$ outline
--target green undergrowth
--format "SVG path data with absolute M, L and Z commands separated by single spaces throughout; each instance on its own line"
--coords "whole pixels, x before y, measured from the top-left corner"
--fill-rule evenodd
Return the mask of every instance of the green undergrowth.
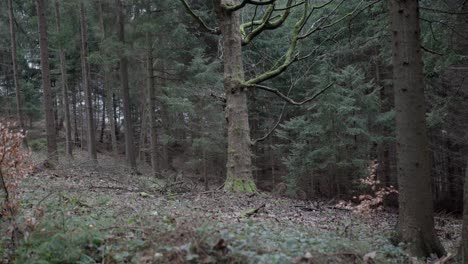
M 235 259 L 243 259 L 247 263 L 289 263 L 309 260 L 312 263 L 364 263 L 364 255 L 376 251 L 374 263 L 403 263 L 406 255 L 400 248 L 393 246 L 384 236 L 364 239 L 356 237 L 348 238 L 333 232 L 320 232 L 295 225 L 283 225 L 270 222 L 257 222 L 249 219 L 248 221 L 228 226 L 222 223 L 215 225 L 206 225 L 199 229 L 200 235 L 204 234 L 217 233 L 212 238 L 225 240 L 228 246 L 229 257 Z
M 401 249 L 392 245 L 384 235 L 380 236 L 366 237 L 358 225 L 351 229 L 343 231 L 338 228 L 325 232 L 313 228 L 270 220 L 252 218 L 226 222 L 212 220 L 208 221 L 176 218 L 171 214 L 146 212 L 151 218 L 135 214 L 128 218 L 117 220 L 116 213 L 109 208 L 110 197 L 96 197 L 92 202 L 86 202 L 78 197 L 56 194 L 54 198 L 50 198 L 43 202 L 44 216 L 37 218 L 37 223 L 34 228 L 25 233 L 25 237 L 12 256 L 11 263 L 294 263 L 304 259 L 312 263 L 364 263 L 364 256 L 375 250 L 376 254 L 371 263 L 403 263 L 406 257 Z M 26 214 L 21 217 L 23 222 L 33 214 Z M 25 210 L 33 205 L 24 203 Z
M 28 143 L 33 152 L 34 151 L 37 152 L 46 150 L 47 148 L 47 142 L 46 138 L 40 138 L 36 139 L 30 140 L 29 141 Z

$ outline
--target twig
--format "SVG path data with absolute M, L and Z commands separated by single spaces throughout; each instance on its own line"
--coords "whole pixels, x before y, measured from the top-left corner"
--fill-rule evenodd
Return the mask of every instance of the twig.
M 266 205 L 267 204 L 263 204 L 257 208 L 251 210 L 242 215 L 241 214 L 241 218 L 247 218 L 252 216 L 253 215 L 258 213 L 260 209 L 264 208 Z

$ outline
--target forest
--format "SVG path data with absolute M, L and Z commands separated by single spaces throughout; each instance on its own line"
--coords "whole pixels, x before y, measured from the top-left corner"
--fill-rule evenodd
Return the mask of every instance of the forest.
M 0 263 L 400 263 L 468 263 L 468 0 L 1 0 L 0 5 Z

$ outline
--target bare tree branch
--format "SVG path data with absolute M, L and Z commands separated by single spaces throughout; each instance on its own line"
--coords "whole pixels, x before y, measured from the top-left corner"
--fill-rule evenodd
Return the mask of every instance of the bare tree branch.
M 444 54 L 430 49 L 425 47 L 426 46 L 421 45 L 421 49 L 429 53 L 434 54 L 439 56 L 443 56 Z
M 325 25 L 323 25 L 327 19 L 323 19 L 321 24 L 308 32 L 305 34 L 300 36 L 299 39 L 303 39 L 320 30 L 322 30 L 333 26 L 339 23 L 345 19 L 346 18 L 352 16 L 357 12 L 358 12 L 360 5 L 365 1 L 363 0 L 356 6 L 356 7 L 352 12 L 348 13 L 340 18 L 329 24 Z M 341 5 L 344 1 L 341 1 L 327 17 L 327 18 L 331 16 Z M 380 1 L 380 0 L 373 2 L 362 9 L 364 9 Z
M 221 33 L 219 29 L 220 28 L 210 28 L 203 19 L 192 10 L 190 6 L 186 0 L 180 0 L 184 7 L 191 17 L 195 19 L 198 23 L 202 29 L 209 33 L 217 35 L 220 35 Z
M 468 12 L 461 12 L 446 10 L 442 10 L 433 8 L 425 7 L 420 6 L 419 8 L 422 10 L 431 12 L 440 13 L 448 14 L 453 15 L 468 15 Z
M 311 97 L 305 99 L 301 101 L 296 101 L 285 95 L 278 90 L 267 86 L 255 84 L 245 84 L 244 87 L 249 88 L 256 88 L 273 93 L 288 103 L 294 105 L 299 106 L 307 103 L 315 99 L 326 91 L 334 85 L 334 83 L 330 83 L 329 85 Z
M 224 9 L 231 12 L 238 10 L 242 8 L 248 4 L 255 5 L 268 5 L 272 4 L 276 2 L 276 0 L 268 0 L 264 1 L 260 0 L 243 0 L 240 4 L 236 5 L 224 5 L 222 6 L 223 8 Z
M 293 5 L 293 0 L 288 0 L 285 8 L 283 8 L 284 11 L 282 15 L 280 15 L 278 19 L 274 20 L 277 17 L 271 18 L 273 13 L 276 9 L 274 4 L 269 6 L 261 20 L 253 21 L 246 23 L 241 25 L 240 29 L 243 37 L 242 44 L 245 45 L 249 43 L 257 36 L 262 32 L 266 30 L 272 30 L 281 27 L 286 20 L 289 16 Z M 252 27 L 255 25 L 258 25 L 258 27 L 252 30 L 246 35 L 245 28 L 249 26 Z M 294 6 L 299 6 L 298 4 Z
M 308 4 L 307 0 L 304 4 L 304 10 L 302 15 L 300 19 L 295 24 L 293 33 L 289 48 L 285 54 L 283 63 L 279 65 L 274 65 L 272 69 L 246 82 L 248 84 L 257 84 L 277 76 L 286 70 L 293 62 L 297 60 L 297 54 L 294 54 L 299 39 L 298 38 L 300 34 L 301 29 L 306 21 L 307 16 L 308 12 Z
M 279 116 L 277 121 L 273 127 L 262 137 L 257 139 L 252 140 L 251 144 L 254 145 L 259 142 L 261 142 L 267 139 L 274 131 L 278 127 L 282 120 L 287 103 L 285 102 L 284 102 Z M 296 83 L 292 82 L 289 89 L 287 94 L 285 95 L 288 96 L 289 96 L 290 93 L 295 84 Z

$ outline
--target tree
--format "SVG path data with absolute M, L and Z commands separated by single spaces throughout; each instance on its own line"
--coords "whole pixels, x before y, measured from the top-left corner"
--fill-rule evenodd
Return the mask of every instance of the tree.
M 157 125 L 155 113 L 156 99 L 154 87 L 153 50 L 153 42 L 151 36 L 149 32 L 146 33 L 147 49 L 147 56 L 146 60 L 147 66 L 147 100 L 149 125 L 150 133 L 150 149 L 151 161 L 152 173 L 156 176 L 159 172 L 159 168 L 157 152 L 158 148 L 157 129 Z M 147 8 L 150 10 L 150 7 Z
M 389 6 L 392 41 L 393 82 L 395 97 L 396 119 L 397 166 L 399 195 L 399 215 L 398 230 L 402 241 L 409 243 L 409 249 L 414 256 L 427 257 L 434 253 L 441 257 L 445 252 L 435 233 L 434 226 L 431 181 L 431 166 L 429 152 L 429 143 L 426 129 L 423 66 L 422 62 L 419 19 L 419 6 L 418 1 L 390 0 Z
M 81 54 L 82 76 L 82 84 L 84 92 L 87 117 L 87 143 L 88 151 L 90 158 L 93 162 L 97 162 L 97 156 L 95 138 L 95 128 L 93 110 L 92 90 L 90 86 L 90 74 L 88 58 L 88 41 L 86 21 L 84 1 L 82 0 L 80 2 L 80 18 L 81 40 Z
M 56 136 L 56 132 L 53 105 L 50 76 L 49 55 L 48 47 L 49 49 L 46 19 L 45 12 L 46 8 L 44 0 L 36 0 L 36 7 L 38 19 L 39 42 L 40 50 L 40 56 L 42 77 L 43 99 L 46 125 L 47 143 L 47 158 L 51 161 L 57 161 L 58 159 Z
M 26 133 L 25 129 L 23 109 L 24 102 L 24 98 L 22 90 L 20 85 L 18 68 L 17 61 L 17 52 L 16 35 L 16 31 L 14 23 L 13 3 L 12 0 L 8 0 L 9 20 L 11 48 L 12 63 L 13 71 L 13 76 L 16 94 L 16 107 L 19 124 L 21 129 L 24 134 Z M 28 146 L 26 137 L 23 138 L 23 143 L 26 147 Z
M 217 0 L 213 2 L 219 28 L 210 28 L 205 21 L 192 10 L 186 0 L 181 0 L 188 13 L 196 20 L 204 31 L 213 34 L 222 35 L 222 43 L 224 72 L 225 108 L 225 114 L 227 122 L 228 138 L 227 161 L 227 174 L 224 189 L 236 192 L 256 192 L 256 186 L 252 176 L 252 152 L 251 148 L 257 141 L 251 141 L 248 111 L 247 94 L 250 90 L 258 89 L 272 93 L 289 103 L 295 105 L 301 105 L 313 100 L 330 86 L 313 96 L 302 101 L 298 102 L 285 95 L 278 90 L 260 84 L 281 74 L 293 63 L 299 59 L 296 49 L 299 41 L 309 36 L 320 29 L 316 29 L 303 32 L 312 12 L 326 6 L 333 1 L 329 1 L 309 9 L 309 1 L 304 1 L 297 5 L 291 0 L 287 1 L 285 6 L 277 9 L 276 0 L 265 1 L 237 0 Z M 245 81 L 242 46 L 250 43 L 263 32 L 281 27 L 295 8 L 302 6 L 298 13 L 299 17 L 294 25 L 288 50 L 274 64 L 270 69 Z M 241 24 L 240 17 L 240 12 L 247 4 L 257 6 L 266 6 L 261 19 L 255 21 L 255 17 L 248 22 Z M 323 25 L 324 21 L 318 24 Z
M 378 112 L 378 90 L 373 82 L 366 81 L 365 72 L 352 66 L 348 66 L 336 72 L 330 67 L 322 66 L 320 78 L 316 78 L 315 82 L 327 82 L 321 76 L 332 80 L 336 85 L 316 102 L 313 107 L 303 107 L 299 113 L 289 120 L 285 122 L 277 132 L 277 136 L 283 142 L 279 145 L 281 153 L 288 153 L 283 162 L 288 170 L 288 175 L 282 178 L 288 185 L 289 194 L 296 195 L 300 192 L 305 192 L 308 198 L 323 197 L 341 197 L 358 188 L 349 188 L 358 184 L 360 178 L 368 173 L 369 154 L 376 137 L 371 131 L 368 120 L 375 120 Z
M 463 203 L 464 204 L 463 219 L 462 241 L 462 263 L 464 264 L 468 264 L 468 160 L 467 163 L 465 170 L 464 196 Z
M 114 156 L 117 156 L 118 152 L 117 140 L 116 133 L 116 126 L 114 116 L 113 90 L 111 86 L 111 71 L 108 60 L 105 60 L 103 63 L 104 85 L 106 110 L 110 128 L 111 138 L 112 151 Z M 101 33 L 101 42 L 100 51 L 104 53 L 106 42 L 107 37 L 107 32 L 105 27 L 104 16 L 104 4 L 102 0 L 100 0 L 98 9 L 99 11 L 99 22 Z
M 123 50 L 120 56 L 120 78 L 122 90 L 123 107 L 124 117 L 125 141 L 125 152 L 127 164 L 129 166 L 134 170 L 138 169 L 137 168 L 136 161 L 136 156 L 134 144 L 133 131 L 133 125 L 130 106 L 131 107 L 129 90 L 128 69 L 128 61 L 127 56 Z M 124 6 L 121 0 L 116 0 L 116 2 L 118 13 L 118 36 L 120 43 L 121 41 L 122 48 L 125 48 L 125 19 Z
M 63 46 L 63 44 L 60 40 L 59 47 L 59 53 L 62 88 L 63 109 L 65 125 L 65 154 L 71 159 L 73 155 L 71 129 L 70 111 L 69 107 L 68 84 L 67 72 L 66 65 L 65 52 Z M 55 0 L 55 4 L 56 24 L 57 32 L 60 36 L 61 32 L 61 27 L 60 4 L 59 0 Z

